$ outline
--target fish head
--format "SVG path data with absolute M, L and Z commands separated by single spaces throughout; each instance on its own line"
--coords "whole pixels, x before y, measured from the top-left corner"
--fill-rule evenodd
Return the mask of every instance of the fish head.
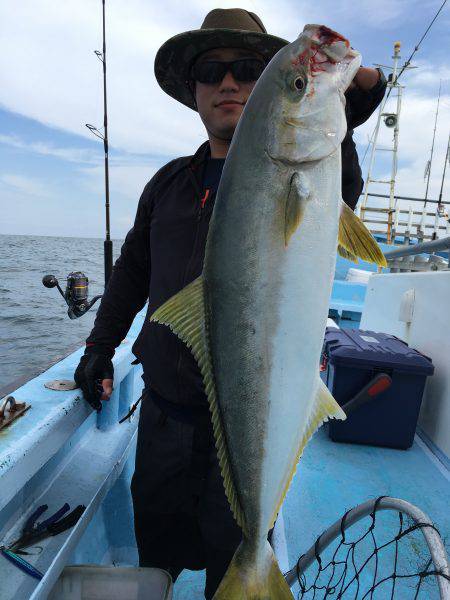
M 296 41 L 283 48 L 275 57 L 274 82 L 279 92 L 277 96 L 278 107 L 271 123 L 272 133 L 268 138 L 267 153 L 271 158 L 284 164 L 295 166 L 300 163 L 322 159 L 338 150 L 345 136 L 347 129 L 345 110 L 345 91 L 353 79 L 361 63 L 361 55 L 350 47 L 349 42 L 341 35 L 324 26 L 316 25 L 307 25 Z

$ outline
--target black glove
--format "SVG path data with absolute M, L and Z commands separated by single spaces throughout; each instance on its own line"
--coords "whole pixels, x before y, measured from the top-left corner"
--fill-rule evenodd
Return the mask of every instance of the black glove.
M 102 379 L 113 379 L 114 373 L 114 368 L 111 359 L 107 356 L 101 354 L 89 353 L 83 355 L 77 368 L 74 374 L 74 378 L 77 386 L 81 388 L 85 400 L 96 410 L 100 412 L 102 407 L 100 399 L 103 393 Z

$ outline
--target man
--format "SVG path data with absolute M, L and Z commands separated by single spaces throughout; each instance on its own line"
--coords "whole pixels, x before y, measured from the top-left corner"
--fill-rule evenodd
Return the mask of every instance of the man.
M 135 472 L 132 483 L 136 536 L 141 566 L 165 567 L 175 579 L 183 568 L 197 569 L 206 568 L 206 599 L 212 597 L 241 538 L 241 533 L 232 516 L 225 496 L 214 446 L 206 399 L 199 370 L 189 350 L 166 327 L 150 322 L 148 317 L 165 301 L 201 274 L 207 232 L 224 161 L 239 118 L 256 81 L 267 63 L 287 41 L 268 34 L 257 15 L 241 9 L 215 9 L 207 15 L 201 29 L 176 36 L 162 46 L 155 59 L 155 73 L 160 86 L 171 96 L 198 112 L 206 128 L 209 140 L 193 156 L 176 159 L 163 167 L 146 186 L 140 200 L 134 226 L 128 234 L 101 303 L 94 326 L 75 376 L 87 400 L 98 410 L 111 393 L 113 372 L 111 360 L 114 350 L 125 336 L 135 316 L 149 298 L 147 319 L 132 349 L 143 367 L 145 388 L 140 414 Z M 348 95 L 347 117 L 350 128 L 366 120 L 384 95 L 385 83 L 382 74 L 376 70 L 361 68 Z M 344 199 L 354 208 L 362 187 L 361 174 L 350 130 L 342 146 Z

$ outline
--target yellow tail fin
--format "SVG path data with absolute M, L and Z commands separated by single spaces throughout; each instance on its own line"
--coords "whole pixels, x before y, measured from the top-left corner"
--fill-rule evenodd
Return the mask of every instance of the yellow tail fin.
M 271 547 L 268 541 L 264 549 L 265 554 L 258 568 L 248 554 L 244 540 L 237 550 L 219 587 L 214 596 L 213 600 L 292 600 L 294 597 L 281 572 Z

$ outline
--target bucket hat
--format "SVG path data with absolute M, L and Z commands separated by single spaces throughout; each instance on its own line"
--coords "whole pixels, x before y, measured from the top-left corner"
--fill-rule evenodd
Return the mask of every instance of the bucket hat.
M 158 51 L 155 60 L 155 75 L 159 85 L 170 96 L 192 109 L 197 110 L 194 97 L 190 85 L 190 70 L 197 57 L 208 50 L 227 47 L 248 49 L 258 53 L 268 62 L 282 47 L 289 43 L 284 39 L 268 34 L 261 20 L 255 13 L 239 8 L 232 9 L 214 9 L 207 14 L 200 29 L 184 32 L 173 37 L 164 43 Z

